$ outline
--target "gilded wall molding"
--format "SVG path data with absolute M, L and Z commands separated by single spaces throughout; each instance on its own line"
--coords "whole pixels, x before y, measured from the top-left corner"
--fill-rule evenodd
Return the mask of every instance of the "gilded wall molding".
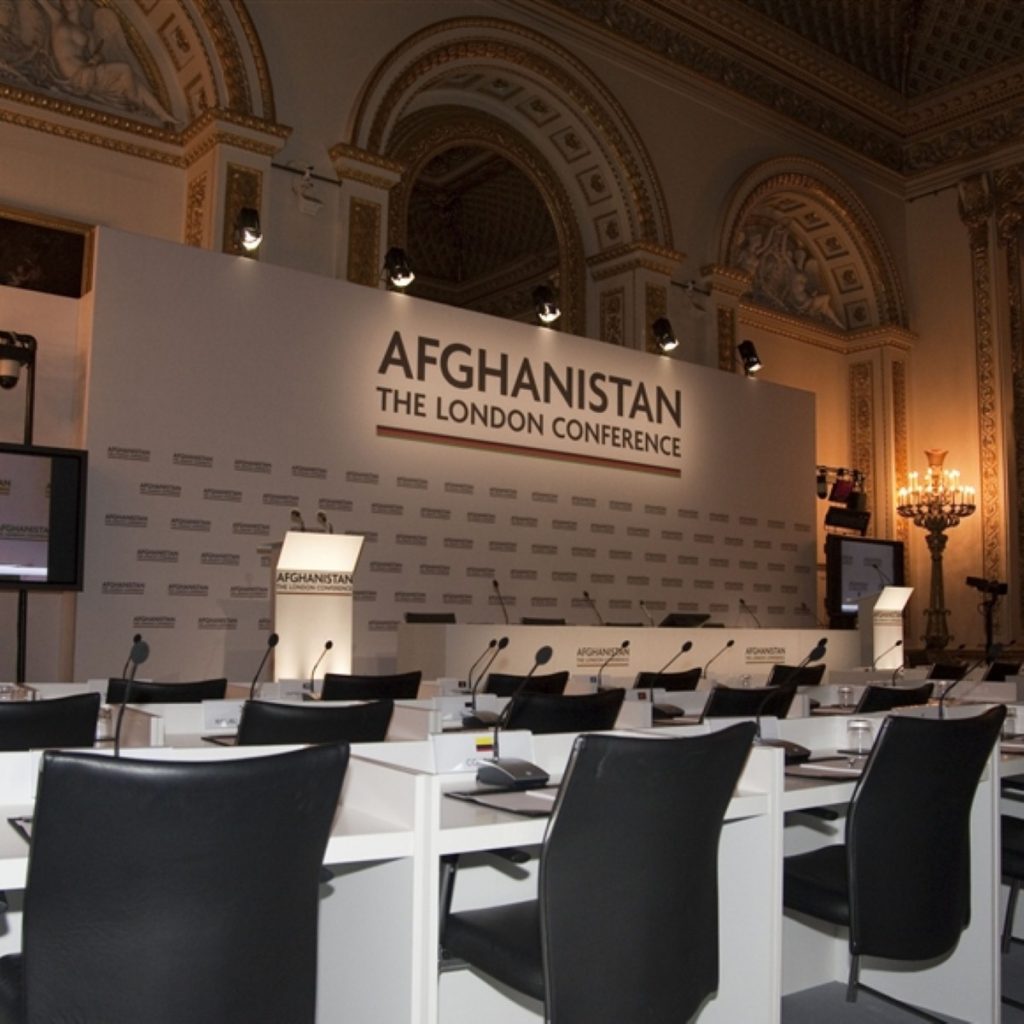
M 978 493 L 979 516 L 982 536 L 982 567 L 985 578 L 996 579 L 1002 574 L 1004 565 L 1003 548 L 1002 486 L 1000 469 L 1001 457 L 998 432 L 999 406 L 996 352 L 991 301 L 992 289 L 992 257 L 990 249 L 990 220 L 996 211 L 990 176 L 982 174 L 965 179 L 959 184 L 959 214 L 968 229 L 973 297 L 979 441 L 980 479 Z
M 379 287 L 383 262 L 380 250 L 380 243 L 382 224 L 382 209 L 381 204 L 357 197 L 351 197 L 349 205 L 348 260 L 347 276 L 349 281 L 373 287 Z
M 875 415 L 874 368 L 872 362 L 858 362 L 850 365 L 849 370 L 850 455 L 852 466 L 864 473 L 864 483 L 875 528 L 872 532 L 877 536 L 878 498 L 876 485 L 877 475 L 875 452 Z
M 896 481 L 906 481 L 909 470 L 909 447 L 907 381 L 907 366 L 904 360 L 892 360 L 890 371 L 890 382 L 892 399 L 893 453 L 893 464 Z M 903 517 L 897 516 L 895 523 L 895 537 L 904 544 L 905 578 L 910 580 L 910 522 Z
M 602 290 L 599 297 L 600 307 L 599 313 L 600 337 L 602 341 L 621 346 L 625 344 L 625 289 L 621 287 L 614 289 Z
M 732 373 L 737 370 L 736 347 L 736 310 L 731 306 L 723 306 L 719 305 L 716 309 L 716 326 L 719 369 Z
M 199 248 L 203 247 L 205 234 L 204 227 L 207 220 L 207 206 L 209 198 L 209 175 L 204 172 L 191 179 L 188 183 L 187 189 L 184 240 L 185 244 L 191 246 Z

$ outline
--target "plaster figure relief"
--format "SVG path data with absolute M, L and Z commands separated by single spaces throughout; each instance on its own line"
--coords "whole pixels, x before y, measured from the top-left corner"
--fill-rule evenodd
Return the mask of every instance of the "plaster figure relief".
M 114 10 L 98 6 L 91 0 L 0 0 L 0 78 L 23 88 L 53 92 L 134 113 L 142 113 L 168 126 L 180 122 L 163 106 L 147 83 Z

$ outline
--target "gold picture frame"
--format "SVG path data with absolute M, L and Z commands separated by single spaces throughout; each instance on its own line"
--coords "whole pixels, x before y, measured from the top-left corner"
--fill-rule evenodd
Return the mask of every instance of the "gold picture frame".
M 0 285 L 23 288 L 78 299 L 92 288 L 92 275 L 94 226 L 0 205 Z

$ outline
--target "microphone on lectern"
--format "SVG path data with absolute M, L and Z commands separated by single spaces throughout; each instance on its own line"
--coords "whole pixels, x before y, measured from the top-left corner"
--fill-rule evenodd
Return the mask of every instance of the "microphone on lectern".
M 492 579 L 492 585 L 503 614 L 505 624 L 509 625 L 509 617 L 506 605 L 497 579 Z
M 869 671 L 874 671 L 879 661 L 893 651 L 903 646 L 903 639 L 898 640 L 874 658 L 870 667 Z
M 592 610 L 600 625 L 605 625 L 604 621 L 595 603 L 591 597 L 588 591 L 584 590 L 582 595 Z
M 306 527 L 301 512 L 297 509 L 293 509 L 290 514 L 291 527 L 300 531 L 301 532 L 305 532 Z
M 534 664 L 513 693 L 494 726 L 493 749 L 493 758 L 480 764 L 476 778 L 480 784 L 513 789 L 527 789 L 545 785 L 549 780 L 549 775 L 537 765 L 519 758 L 500 758 L 500 731 L 508 722 L 515 697 L 522 691 L 538 667 L 549 662 L 553 654 L 552 648 L 544 644 L 535 654 Z
M 315 692 L 315 674 L 318 667 L 326 655 L 333 647 L 333 640 L 327 640 L 322 651 L 314 664 L 310 674 L 309 689 L 310 696 L 314 696 Z
M 618 647 L 614 648 L 612 652 L 601 665 L 598 671 L 596 687 L 599 692 L 602 688 L 602 675 L 604 670 L 613 659 L 622 653 L 628 651 L 631 642 L 628 639 L 623 641 Z
M 272 650 L 279 643 L 279 637 L 276 632 L 272 632 L 268 637 L 266 647 L 253 678 L 251 684 L 248 699 L 251 700 L 255 699 L 258 691 L 258 683 L 259 677 Z
M 330 534 L 334 533 L 333 524 L 328 519 L 324 511 L 320 510 L 317 514 L 317 521 L 323 532 Z
M 739 605 L 742 611 L 746 612 L 754 622 L 757 628 L 761 628 L 761 623 L 750 606 L 742 597 L 739 600 Z
M 648 623 L 652 628 L 656 625 L 653 617 L 648 609 L 644 600 L 639 600 L 639 607 L 643 612 L 648 621 Z
M 707 661 L 703 667 L 702 672 L 702 678 L 707 678 L 707 671 L 711 664 L 716 660 L 727 650 L 733 646 L 735 642 L 733 639 L 729 639 L 722 648 Z

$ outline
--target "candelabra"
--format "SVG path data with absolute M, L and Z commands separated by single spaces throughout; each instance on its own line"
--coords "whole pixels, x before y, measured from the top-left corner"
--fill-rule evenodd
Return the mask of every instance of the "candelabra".
M 927 531 L 926 541 L 931 555 L 931 576 L 929 606 L 926 610 L 925 647 L 927 651 L 940 652 L 948 645 L 950 638 L 947 621 L 949 612 L 945 606 L 942 559 L 947 540 L 945 532 L 976 511 L 974 488 L 961 485 L 959 471 L 943 469 L 946 450 L 930 449 L 925 452 L 929 464 L 923 482 L 916 472 L 909 473 L 907 486 L 899 489 L 897 511 L 900 516 L 909 519 L 917 526 Z

